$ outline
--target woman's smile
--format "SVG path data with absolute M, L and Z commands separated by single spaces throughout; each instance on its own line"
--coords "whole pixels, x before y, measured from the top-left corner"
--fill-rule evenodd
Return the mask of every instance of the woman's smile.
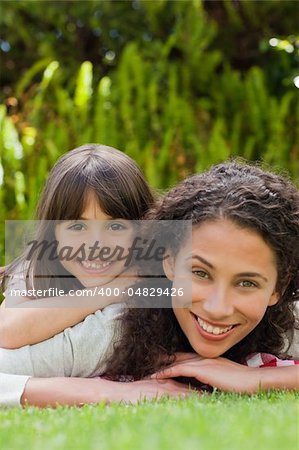
M 191 315 L 194 317 L 195 323 L 201 336 L 209 340 L 210 339 L 220 340 L 226 338 L 227 336 L 233 328 L 237 326 L 238 324 L 227 325 L 219 324 L 213 324 L 210 322 L 205 320 L 196 314 L 191 312 Z

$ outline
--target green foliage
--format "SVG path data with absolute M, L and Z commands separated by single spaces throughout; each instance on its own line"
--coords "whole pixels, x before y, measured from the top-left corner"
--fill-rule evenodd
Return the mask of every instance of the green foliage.
M 8 70 L 1 73 L 4 96 L 0 112 L 0 183 L 1 219 L 33 218 L 37 198 L 50 169 L 61 154 L 86 142 L 98 142 L 117 147 L 132 156 L 142 167 L 152 185 L 159 188 L 168 187 L 194 171 L 204 169 L 214 163 L 235 156 L 261 161 L 285 170 L 298 182 L 299 172 L 298 126 L 299 120 L 298 92 L 292 81 L 297 53 L 285 51 L 288 42 L 297 45 L 294 36 L 286 40 L 286 36 L 295 30 L 295 19 L 282 13 L 292 11 L 291 2 L 279 2 L 279 30 L 289 26 L 274 49 L 267 43 L 275 31 L 275 22 L 270 13 L 277 7 L 270 2 L 244 2 L 236 8 L 235 2 L 157 1 L 133 1 L 48 2 L 46 15 L 44 1 L 5 2 L 0 21 L 13 53 L 5 52 L 3 63 Z M 259 42 L 255 42 L 256 30 L 262 24 L 266 23 L 264 35 L 258 34 Z M 256 46 L 254 59 L 247 38 L 248 33 Z M 8 69 L 18 65 L 19 71 Z M 249 53 L 243 56 L 244 47 Z M 3 238 L 3 225 L 0 234 Z

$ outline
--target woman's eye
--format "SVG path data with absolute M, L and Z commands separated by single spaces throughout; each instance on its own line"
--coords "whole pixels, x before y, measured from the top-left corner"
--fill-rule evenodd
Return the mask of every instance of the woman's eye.
M 111 223 L 110 225 L 109 223 L 108 230 L 115 231 L 121 231 L 127 228 L 122 224 L 120 223 Z
M 254 282 L 249 280 L 243 280 L 238 284 L 242 287 L 248 288 L 257 287 L 257 283 Z
M 196 270 L 192 270 L 193 275 L 194 274 L 198 277 L 203 279 L 207 279 L 209 278 L 209 274 L 203 270 L 194 269 Z
M 68 229 L 76 231 L 82 231 L 84 229 L 84 225 L 80 223 L 75 223 L 71 225 L 70 225 Z

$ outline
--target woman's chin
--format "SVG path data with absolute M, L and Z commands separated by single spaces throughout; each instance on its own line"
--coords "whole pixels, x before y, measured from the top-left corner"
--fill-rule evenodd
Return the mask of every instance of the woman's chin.
M 226 349 L 217 349 L 197 348 L 199 347 L 195 348 L 193 347 L 194 350 L 200 357 L 209 359 L 214 358 L 215 358 L 222 356 L 224 352 L 225 354 Z

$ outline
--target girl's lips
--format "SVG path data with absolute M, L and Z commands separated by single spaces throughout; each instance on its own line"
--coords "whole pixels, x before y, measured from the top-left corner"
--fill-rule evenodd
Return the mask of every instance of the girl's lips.
M 201 325 L 199 324 L 198 320 L 198 316 L 197 316 L 193 313 L 191 313 L 195 322 L 197 328 L 202 337 L 203 337 L 207 340 L 214 341 L 220 341 L 225 339 L 232 333 L 234 329 L 238 324 L 233 325 L 232 328 L 225 332 L 218 334 L 214 334 L 203 329 Z M 223 325 L 220 327 L 220 325 L 215 325 L 211 323 L 211 325 L 215 328 L 226 328 L 229 326 L 224 327 Z
M 91 261 L 84 264 L 81 260 L 77 260 L 78 264 L 79 264 L 81 269 L 83 269 L 86 273 L 94 275 L 95 274 L 101 274 L 109 270 L 114 263 L 114 261 L 110 261 L 104 262 L 99 263 L 99 261 Z M 90 267 L 87 266 L 90 265 Z

